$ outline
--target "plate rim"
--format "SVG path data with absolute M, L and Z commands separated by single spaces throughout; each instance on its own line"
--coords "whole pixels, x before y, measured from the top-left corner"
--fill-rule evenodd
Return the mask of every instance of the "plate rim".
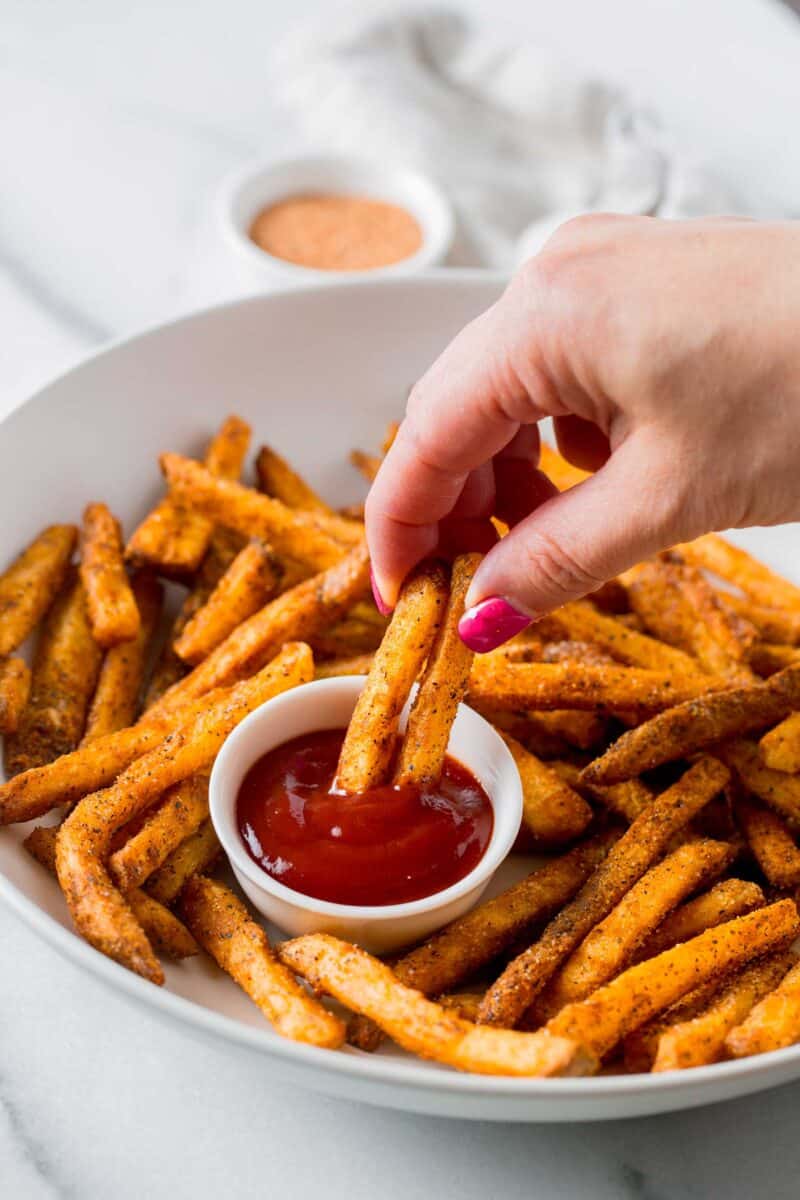
M 585 1077 L 547 1078 L 479 1075 L 443 1070 L 431 1070 L 425 1060 L 381 1057 L 356 1051 L 345 1054 L 283 1039 L 265 1021 L 264 1028 L 252 1026 L 147 981 L 100 953 L 34 902 L 0 870 L 0 899 L 24 924 L 67 959 L 113 989 L 181 1025 L 209 1034 L 217 1041 L 226 1042 L 314 1070 L 332 1078 L 347 1076 L 351 1081 L 419 1089 L 430 1094 L 484 1096 L 488 1100 L 542 1101 L 551 1098 L 567 1103 L 685 1092 L 701 1104 L 704 1089 L 748 1077 L 757 1078 L 791 1066 L 800 1078 L 800 1044 L 746 1058 L 711 1064 L 685 1071 Z M 502 287 L 509 275 L 494 270 L 430 269 L 417 275 L 304 284 L 267 289 L 203 307 L 146 326 L 91 350 L 15 404 L 0 420 L 0 432 L 24 410 L 40 401 L 52 388 L 95 361 L 114 354 L 119 349 L 168 330 L 226 312 L 304 293 L 317 295 L 329 291 L 398 290 L 410 287 L 451 287 L 455 284 Z M 785 1075 L 775 1080 L 775 1085 L 789 1081 Z

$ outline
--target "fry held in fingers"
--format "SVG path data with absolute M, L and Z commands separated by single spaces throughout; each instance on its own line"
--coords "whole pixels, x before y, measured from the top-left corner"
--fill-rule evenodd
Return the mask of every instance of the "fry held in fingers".
M 390 968 L 360 949 L 327 934 L 310 934 L 283 944 L 279 952 L 284 963 L 307 980 L 315 990 L 329 994 L 358 1013 L 371 1019 L 400 1046 L 417 1054 L 464 1071 L 496 1075 L 539 1076 L 585 1073 L 595 1067 L 591 1056 L 580 1052 L 569 1039 L 554 1038 L 544 1031 L 533 1033 L 488 1029 L 468 1022 L 399 981 Z
M 345 1032 L 343 1022 L 325 1009 L 323 1005 L 298 984 L 290 970 L 273 955 L 265 931 L 251 919 L 242 902 L 224 885 L 202 876 L 195 876 L 187 885 L 182 895 L 181 912 L 189 928 L 202 946 L 258 1006 L 279 1034 L 292 1040 L 332 1049 L 342 1044 Z
M 38 536 L 0 576 L 0 656 L 8 656 L 24 642 L 45 614 L 62 586 L 77 539 L 77 528 L 73 525 L 63 524 L 46 527 Z
M 385 635 L 376 653 L 364 688 L 356 704 L 343 744 L 337 770 L 336 786 L 344 792 L 363 792 L 386 781 L 395 747 L 399 717 L 411 689 L 432 647 L 444 615 L 448 592 L 447 572 L 442 564 L 430 562 L 420 565 L 405 582 Z
M 97 643 L 105 649 L 135 639 L 140 629 L 139 612 L 123 562 L 121 529 L 119 523 L 104 503 L 92 503 L 84 511 L 81 539 L 80 577 L 84 587 L 92 632 Z
M 282 573 L 279 565 L 264 544 L 253 541 L 242 549 L 220 580 L 204 605 L 193 614 L 174 643 L 174 648 L 179 657 L 189 664 L 196 665 L 209 655 L 235 628 L 261 608 L 278 590 Z

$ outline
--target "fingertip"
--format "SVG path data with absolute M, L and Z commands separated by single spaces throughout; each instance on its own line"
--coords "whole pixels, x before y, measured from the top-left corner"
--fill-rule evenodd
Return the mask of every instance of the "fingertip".
M 382 616 L 389 616 L 393 610 L 393 606 L 385 601 L 377 581 L 374 569 L 371 565 L 370 570 L 370 579 L 373 597 L 377 607 Z
M 482 600 L 465 611 L 459 622 L 458 630 L 461 640 L 468 648 L 476 653 L 486 653 L 495 649 L 529 626 L 534 618 L 523 611 L 507 599 L 499 596 L 493 596 Z

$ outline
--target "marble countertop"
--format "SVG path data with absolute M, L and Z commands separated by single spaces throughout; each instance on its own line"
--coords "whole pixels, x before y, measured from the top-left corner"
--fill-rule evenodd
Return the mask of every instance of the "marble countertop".
M 366 1197 L 521 1197 L 656 1200 L 795 1196 L 800 1165 L 795 1112 L 800 1084 L 713 1108 L 658 1118 L 576 1127 L 471 1124 L 370 1109 L 277 1085 L 263 1059 L 234 1058 L 160 1023 L 60 959 L 5 910 L 0 913 L 0 1195 L 22 1200 L 207 1196 Z M 170 0 L 170 4 L 62 0 L 59 6 L 4 0 L 0 68 L 0 415 L 93 346 L 174 313 L 230 294 L 234 286 L 217 251 L 209 212 L 219 177 L 252 155 L 282 152 L 295 144 L 294 135 L 270 108 L 265 81 L 271 47 L 295 17 L 326 8 L 326 0 L 288 6 L 273 0 Z M 565 51 L 622 83 L 659 112 L 681 144 L 714 164 L 752 210 L 768 215 L 800 215 L 800 144 L 796 136 L 800 23 L 775 0 L 559 0 L 558 5 L 475 0 L 464 6 Z

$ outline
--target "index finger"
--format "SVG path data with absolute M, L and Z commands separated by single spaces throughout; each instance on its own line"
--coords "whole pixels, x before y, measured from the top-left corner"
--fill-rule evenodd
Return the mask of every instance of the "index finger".
M 514 310 L 504 298 L 460 332 L 412 390 L 405 419 L 373 483 L 366 505 L 366 527 L 374 580 L 384 604 L 394 606 L 400 586 L 409 570 L 437 547 L 438 522 L 451 512 L 471 471 L 489 461 L 512 440 L 523 423 L 537 421 L 545 414 L 533 404 L 528 388 L 512 364 L 525 314 Z

